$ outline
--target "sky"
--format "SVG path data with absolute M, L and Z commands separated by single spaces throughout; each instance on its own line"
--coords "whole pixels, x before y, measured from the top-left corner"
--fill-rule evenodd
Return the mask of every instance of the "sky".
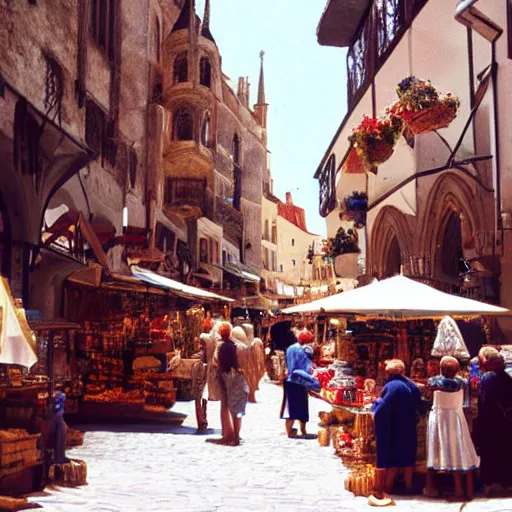
M 308 231 L 325 236 L 326 222 L 319 214 L 319 194 L 318 183 L 313 176 L 346 111 L 346 53 L 344 49 L 319 46 L 316 37 L 316 29 L 327 0 L 211 0 L 211 29 L 222 57 L 223 72 L 236 84 L 239 76 L 248 76 L 251 84 L 250 95 L 251 105 L 256 103 L 260 64 L 259 54 L 262 49 L 265 53 L 265 74 L 266 100 L 269 105 L 268 122 L 268 144 L 271 170 L 274 181 L 274 194 L 284 201 L 286 191 L 292 192 L 294 203 L 306 209 Z M 205 0 L 196 0 L 197 13 L 202 17 Z

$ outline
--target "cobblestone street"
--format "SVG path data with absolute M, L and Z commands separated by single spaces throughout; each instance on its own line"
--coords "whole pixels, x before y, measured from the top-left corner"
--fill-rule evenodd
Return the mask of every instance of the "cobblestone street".
M 88 485 L 80 488 L 49 488 L 45 493 L 31 497 L 49 512 L 101 511 L 136 511 L 239 512 L 246 511 L 313 512 L 320 511 L 349 512 L 357 510 L 371 510 L 364 498 L 355 498 L 344 489 L 345 470 L 331 448 L 321 448 L 316 440 L 293 440 L 286 437 L 278 415 L 282 389 L 269 383 L 262 383 L 258 397 L 259 403 L 249 405 L 242 430 L 243 445 L 239 447 L 227 447 L 205 443 L 206 436 L 194 436 L 195 427 L 192 403 L 177 403 L 176 411 L 190 413 L 182 427 L 171 431 L 161 427 L 97 427 L 86 433 L 84 446 L 71 452 L 71 457 L 84 459 L 88 464 Z M 434 510 L 441 512 L 459 512 L 464 504 L 397 497 L 397 505 L 393 510 L 420 512 Z M 482 511 L 493 512 L 512 511 L 512 499 L 486 501 L 476 499 L 464 507 L 464 512 Z M 326 409 L 326 403 L 310 400 L 311 420 L 309 432 L 316 432 L 317 411 Z M 210 404 L 209 420 L 216 436 L 219 432 L 218 404 Z

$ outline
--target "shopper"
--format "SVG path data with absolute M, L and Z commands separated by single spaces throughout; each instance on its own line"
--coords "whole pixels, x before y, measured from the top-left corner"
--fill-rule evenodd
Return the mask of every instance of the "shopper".
M 197 424 L 197 434 L 202 434 L 206 432 L 208 427 L 207 414 L 207 399 L 204 397 L 207 379 L 207 354 L 206 345 L 210 335 L 207 333 L 202 333 L 199 338 L 199 350 L 191 358 L 200 360 L 196 364 L 192 366 L 192 390 L 195 401 L 195 408 Z
M 297 431 L 294 427 L 295 420 L 299 421 L 302 436 L 307 437 L 306 424 L 309 420 L 308 395 L 308 389 L 304 386 L 298 383 L 292 382 L 292 375 L 295 370 L 301 370 L 309 374 L 312 373 L 313 365 L 305 350 L 305 345 L 312 342 L 313 337 L 309 331 L 305 330 L 299 333 L 296 343 L 288 347 L 286 351 L 287 375 L 283 383 L 283 400 L 280 417 L 285 420 L 285 424 L 286 434 L 291 438 L 296 437 Z
M 397 358 L 385 362 L 385 370 L 387 377 L 387 381 L 383 388 L 381 396 L 373 405 L 377 450 L 376 497 L 380 499 L 385 498 L 386 494 L 392 491 L 395 478 L 399 469 L 403 469 L 406 487 L 409 493 L 412 489 L 413 477 L 416 455 L 416 429 L 417 417 L 421 402 L 420 392 L 416 385 L 405 376 L 405 363 Z
M 226 322 L 221 324 L 218 330 L 221 340 L 217 347 L 217 351 L 215 357 L 218 374 L 222 391 L 221 406 L 221 419 L 223 434 L 220 443 L 235 446 L 240 445 L 240 434 L 242 418 L 245 414 L 246 405 L 248 400 L 249 388 L 245 377 L 239 366 L 237 354 L 237 346 L 231 337 L 232 333 L 232 328 L 230 324 Z
M 473 444 L 468 425 L 463 410 L 464 395 L 469 383 L 458 374 L 460 370 L 459 362 L 454 357 L 446 356 L 441 359 L 440 365 L 441 375 L 431 378 L 428 383 L 433 392 L 433 406 L 429 416 L 428 429 L 427 462 L 427 483 L 426 494 L 432 498 L 439 494 L 435 484 L 435 473 L 439 471 L 452 473 L 454 477 L 456 496 L 460 498 L 464 496 L 471 500 L 473 496 L 473 470 L 479 467 L 479 459 Z M 464 493 L 463 476 L 466 482 L 466 493 Z
M 481 460 L 481 479 L 487 495 L 493 492 L 501 492 L 505 488 L 512 488 L 512 471 L 510 470 L 512 458 L 512 378 L 505 370 L 504 360 L 496 349 L 492 347 L 484 347 L 479 354 L 480 367 L 483 373 L 480 385 L 480 391 L 477 428 L 475 437 Z

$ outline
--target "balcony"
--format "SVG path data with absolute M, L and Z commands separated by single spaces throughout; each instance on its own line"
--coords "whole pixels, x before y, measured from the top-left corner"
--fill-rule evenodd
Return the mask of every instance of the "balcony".
M 239 245 L 243 237 L 243 216 L 241 212 L 225 201 L 221 198 L 217 196 L 216 201 L 216 209 L 213 221 L 223 227 L 225 237 L 231 242 L 236 245 Z
M 204 178 L 199 179 L 173 178 L 167 178 L 165 190 L 165 206 L 166 210 L 184 219 L 195 219 L 203 216 L 207 216 L 210 210 L 209 205 L 207 187 L 207 180 Z

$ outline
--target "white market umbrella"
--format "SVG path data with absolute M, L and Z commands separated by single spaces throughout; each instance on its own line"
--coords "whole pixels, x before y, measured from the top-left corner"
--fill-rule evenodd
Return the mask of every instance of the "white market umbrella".
M 322 299 L 292 307 L 282 310 L 285 314 L 300 313 L 343 313 L 372 316 L 417 317 L 435 317 L 447 315 L 494 315 L 508 313 L 507 309 L 440 291 L 434 288 L 403 276 L 399 275 L 383 280 L 374 282 L 368 285 Z

